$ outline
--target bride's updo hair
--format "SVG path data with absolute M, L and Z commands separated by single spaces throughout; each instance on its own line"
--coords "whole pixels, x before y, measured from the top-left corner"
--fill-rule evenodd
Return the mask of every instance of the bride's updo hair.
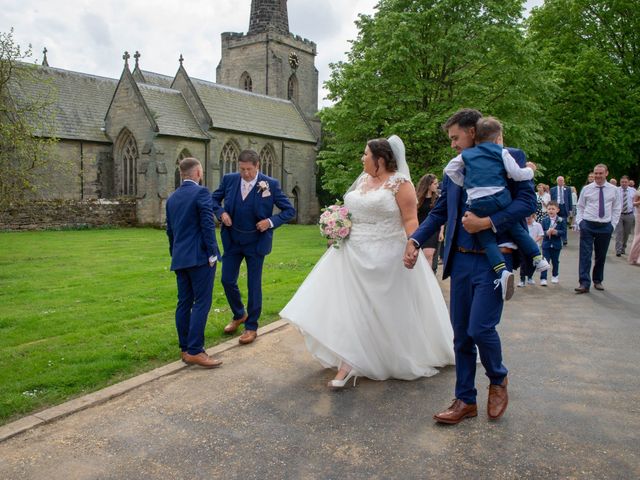
M 390 172 L 396 172 L 398 168 L 396 159 L 395 158 L 391 147 L 387 139 L 383 138 L 370 140 L 366 143 L 372 154 L 376 168 L 376 172 L 379 168 L 379 159 L 383 159 L 386 170 Z

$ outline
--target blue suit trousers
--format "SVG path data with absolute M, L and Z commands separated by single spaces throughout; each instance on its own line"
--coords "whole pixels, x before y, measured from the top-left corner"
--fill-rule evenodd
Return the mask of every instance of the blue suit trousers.
M 216 265 L 212 267 L 207 264 L 200 266 L 175 270 L 178 290 L 178 300 L 175 317 L 180 349 L 194 355 L 204 351 L 204 333 L 209 311 L 212 303 L 212 294 Z

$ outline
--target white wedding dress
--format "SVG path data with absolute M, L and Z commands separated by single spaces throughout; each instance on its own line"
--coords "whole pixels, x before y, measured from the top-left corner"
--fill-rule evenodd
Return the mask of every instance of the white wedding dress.
M 352 366 L 359 375 L 378 380 L 392 378 L 409 380 L 437 374 L 436 368 L 454 363 L 453 334 L 446 305 L 437 281 L 424 256 L 420 253 L 415 269 L 409 270 L 403 266 L 403 255 L 407 240 L 395 196 L 402 182 L 411 181 L 404 175 L 396 172 L 382 187 L 366 192 L 366 174 L 360 179 L 355 189 L 346 194 L 344 201 L 352 215 L 353 226 L 349 237 L 342 242 L 339 249 L 329 248 L 279 315 L 296 326 L 303 334 L 308 350 L 326 367 L 339 367 L 342 361 Z

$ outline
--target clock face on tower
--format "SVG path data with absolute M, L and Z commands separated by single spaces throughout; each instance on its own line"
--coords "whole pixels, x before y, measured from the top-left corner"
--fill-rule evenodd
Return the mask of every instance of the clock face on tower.
M 288 57 L 288 61 L 291 68 L 295 70 L 298 66 L 299 64 L 299 60 L 297 54 L 294 52 L 290 52 Z

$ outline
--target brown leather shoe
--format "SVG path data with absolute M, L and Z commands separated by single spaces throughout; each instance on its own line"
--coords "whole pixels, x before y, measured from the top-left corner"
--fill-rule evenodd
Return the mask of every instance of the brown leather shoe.
M 238 327 L 246 321 L 248 316 L 246 313 L 244 316 L 238 319 L 234 319 L 228 324 L 224 327 L 224 333 L 229 334 L 233 334 L 238 328 Z
M 200 352 L 200 353 L 196 355 L 192 355 L 186 352 L 185 351 L 183 359 L 184 362 L 190 365 L 197 365 L 201 366 L 205 368 L 212 368 L 219 367 L 223 363 L 222 360 L 212 358 L 204 352 Z
M 253 330 L 245 330 L 243 334 L 239 337 L 239 343 L 243 345 L 249 344 L 253 342 L 257 337 L 257 332 Z
M 185 354 L 188 352 L 182 351 L 181 352 L 181 359 L 184 363 L 185 359 Z
M 461 400 L 455 399 L 449 408 L 441 412 L 434 415 L 433 417 L 437 422 L 447 424 L 457 424 L 466 418 L 477 417 L 477 404 L 466 404 Z
M 489 390 L 487 408 L 487 414 L 491 420 L 496 420 L 502 416 L 506 410 L 508 403 L 508 392 L 507 390 L 508 380 L 506 376 L 501 385 L 496 385 L 492 384 L 488 386 Z
M 605 289 L 601 283 L 594 283 L 594 287 L 595 289 L 600 291 L 604 291 Z
M 573 290 L 577 293 L 575 294 L 582 294 L 587 293 L 589 292 L 589 288 L 582 286 L 578 287 Z

